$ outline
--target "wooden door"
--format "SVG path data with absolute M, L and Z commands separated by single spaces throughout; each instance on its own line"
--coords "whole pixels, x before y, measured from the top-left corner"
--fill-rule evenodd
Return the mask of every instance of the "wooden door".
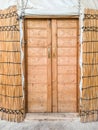
M 25 30 L 26 28 L 25 37 L 27 42 L 26 49 L 26 73 L 27 77 L 26 84 L 26 100 L 27 112 L 51 112 L 51 31 L 50 20 L 38 19 L 27 19 L 25 22 Z
M 78 102 L 77 103 L 78 95 L 78 20 L 76 19 L 57 19 L 59 20 L 53 19 L 52 22 L 52 78 L 53 96 L 53 112 L 77 112 Z
M 26 48 L 27 52 L 26 53 L 26 63 L 27 61 L 26 68 L 27 75 L 26 88 L 26 100 L 27 112 L 77 112 L 78 100 L 77 101 L 78 91 L 78 20 L 76 19 L 50 19 L 52 20 L 46 19 L 27 19 L 25 23 L 26 32 L 25 34 L 27 43 Z

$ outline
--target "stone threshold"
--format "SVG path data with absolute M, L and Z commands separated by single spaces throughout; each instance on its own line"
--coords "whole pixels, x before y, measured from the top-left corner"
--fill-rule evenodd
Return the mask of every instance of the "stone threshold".
M 70 120 L 79 119 L 79 113 L 27 113 L 26 116 L 25 121 L 36 120 Z

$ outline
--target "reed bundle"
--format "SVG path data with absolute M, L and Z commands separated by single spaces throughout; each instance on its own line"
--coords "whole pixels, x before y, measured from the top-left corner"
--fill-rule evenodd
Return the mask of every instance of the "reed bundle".
M 89 9 L 86 9 L 85 12 L 84 19 L 83 36 L 83 42 L 82 46 L 83 50 L 83 71 L 82 84 L 83 82 L 82 89 L 82 95 L 81 102 L 82 100 L 81 109 L 81 121 L 84 122 L 97 121 L 98 119 L 98 11 L 93 10 Z
M 24 118 L 24 102 L 22 90 L 22 86 L 21 69 L 21 60 L 20 41 L 20 35 L 19 26 L 19 22 L 17 19 L 18 15 L 17 14 L 17 10 L 15 6 L 13 7 L 11 7 L 5 10 L 1 10 L 0 13 L 0 115 L 1 119 L 4 119 L 10 121 L 14 121 L 19 122 L 23 120 Z

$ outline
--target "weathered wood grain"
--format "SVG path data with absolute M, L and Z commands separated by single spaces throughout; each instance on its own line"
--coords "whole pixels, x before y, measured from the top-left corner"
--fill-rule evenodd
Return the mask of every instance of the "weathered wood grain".
M 27 94 L 26 93 L 27 101 L 27 112 L 51 112 L 51 56 L 49 59 L 48 54 L 48 48 L 50 48 L 51 44 L 51 33 L 50 24 L 50 20 L 46 20 L 36 19 L 33 20 L 27 19 L 25 23 L 26 29 L 26 37 L 27 47 L 26 51 L 27 51 L 26 57 L 27 65 L 26 73 L 27 73 Z M 50 52 L 51 54 L 51 49 Z

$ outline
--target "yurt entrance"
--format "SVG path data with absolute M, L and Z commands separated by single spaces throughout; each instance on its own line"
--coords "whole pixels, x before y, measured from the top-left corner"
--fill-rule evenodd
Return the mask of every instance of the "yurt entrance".
M 26 100 L 26 109 L 28 113 L 31 112 L 77 112 L 78 110 L 78 92 L 79 88 L 78 81 L 78 29 L 79 31 L 78 24 L 78 19 L 69 18 L 59 19 L 49 19 L 27 18 L 25 21 L 25 27 L 26 49 Z

